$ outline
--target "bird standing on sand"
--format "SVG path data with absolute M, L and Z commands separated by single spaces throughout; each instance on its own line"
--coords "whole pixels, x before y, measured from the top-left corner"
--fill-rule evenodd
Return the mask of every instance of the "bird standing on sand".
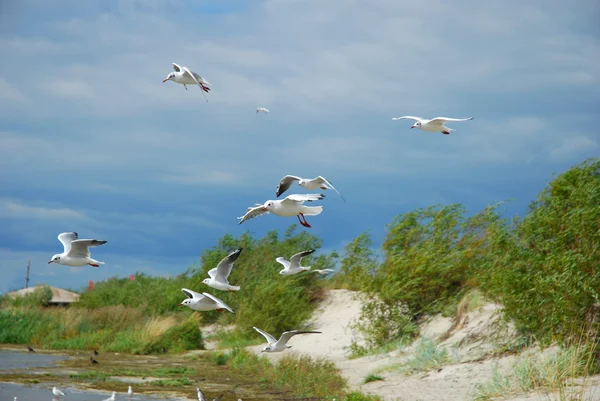
M 134 393 L 132 389 L 131 385 L 128 386 L 128 392 L 127 390 L 128 397 L 131 397 Z
M 257 332 L 264 336 L 268 343 L 268 345 L 260 352 L 266 352 L 270 353 L 275 352 L 281 352 L 292 347 L 286 344 L 293 336 L 300 334 L 322 333 L 318 331 L 304 331 L 296 330 L 283 332 L 278 341 L 272 336 L 256 327 L 253 327 Z
M 94 357 L 90 357 L 90 360 L 91 364 L 99 364 L 99 362 L 94 359 L 92 358 Z
M 197 397 L 198 401 L 206 401 L 206 399 L 203 393 L 199 387 L 197 387 Z
M 235 262 L 244 248 L 240 248 L 230 253 L 229 255 L 222 259 L 216 267 L 208 271 L 210 278 L 203 279 L 203 283 L 213 288 L 223 291 L 235 292 L 240 290 L 240 286 L 233 286 L 229 284 L 228 278 L 232 270 L 234 262 Z
M 95 356 L 99 355 L 98 351 L 96 350 L 93 351 L 93 352 Z
M 444 134 L 449 135 L 451 131 L 455 131 L 455 130 L 445 126 L 445 123 L 450 122 L 462 122 L 466 121 L 473 120 L 473 117 L 462 119 L 439 117 L 430 120 L 419 117 L 409 116 L 404 116 L 402 117 L 396 117 L 391 120 L 399 120 L 408 119 L 417 121 L 410 128 L 418 128 L 424 131 L 431 132 L 441 132 Z
M 66 395 L 62 392 L 62 391 L 55 387 L 53 387 L 52 392 L 54 395 L 58 397 Z
M 103 262 L 92 259 L 89 248 L 98 246 L 108 243 L 104 240 L 88 239 L 78 239 L 78 233 L 74 232 L 65 232 L 58 235 L 58 239 L 63 245 L 65 251 L 61 254 L 55 254 L 48 263 L 56 263 L 68 266 L 82 266 L 89 265 L 94 267 L 98 267 L 105 262 Z
M 29 346 L 28 345 L 28 350 L 31 354 L 31 352 L 35 352 L 34 349 Z
M 302 258 L 311 254 L 316 251 L 313 249 L 301 252 L 295 254 L 291 257 L 289 261 L 282 257 L 276 258 L 276 261 L 285 267 L 278 273 L 281 275 L 293 275 L 301 272 L 310 270 L 312 266 L 305 267 L 300 265 Z
M 111 396 L 108 398 L 103 401 L 115 401 L 116 392 L 113 391 Z

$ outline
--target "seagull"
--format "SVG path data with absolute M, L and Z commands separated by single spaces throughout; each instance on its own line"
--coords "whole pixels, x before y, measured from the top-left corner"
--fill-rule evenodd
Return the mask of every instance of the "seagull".
M 35 350 L 29 346 L 28 345 L 28 350 L 31 354 L 31 352 L 35 353 Z
M 243 249 L 243 247 L 232 252 L 226 257 L 220 261 L 216 267 L 208 271 L 210 278 L 203 279 L 203 283 L 213 288 L 223 291 L 228 291 L 232 292 L 241 290 L 239 286 L 233 286 L 229 284 L 228 277 L 230 274 L 234 263 L 238 258 Z
M 317 269 L 310 271 L 312 272 L 324 275 L 327 275 L 335 271 L 335 270 L 327 268 L 325 269 Z
M 95 353 L 93 354 L 97 356 L 98 355 L 99 355 L 98 351 L 96 350 L 95 349 L 93 353 Z
M 289 175 L 285 175 L 280 181 L 277 187 L 276 192 L 276 196 L 279 197 L 283 193 L 288 190 L 294 181 L 298 181 L 298 185 L 306 189 L 310 190 L 323 189 L 321 190 L 333 189 L 345 201 L 343 197 L 331 183 L 331 182 L 322 176 L 311 179 L 302 178 L 297 176 Z
M 168 75 L 163 81 L 163 83 L 169 80 L 173 81 L 180 84 L 183 84 L 187 91 L 187 84 L 194 85 L 200 85 L 204 97 L 204 92 L 208 93 L 211 89 L 211 84 L 198 74 L 190 70 L 184 66 L 180 66 L 176 63 L 172 63 L 173 67 L 175 71 L 168 74 Z M 204 99 L 208 102 L 206 98 Z
M 65 395 L 62 391 L 55 387 L 53 387 L 52 392 L 55 396 L 63 396 Z
M 310 266 L 306 267 L 300 265 L 302 258 L 311 254 L 316 251 L 313 249 L 297 253 L 290 258 L 290 262 L 283 257 L 276 258 L 276 261 L 285 267 L 278 273 L 281 275 L 293 275 L 301 272 L 310 270 L 311 268 Z
M 199 311 L 203 311 L 216 310 L 220 312 L 225 309 L 235 314 L 233 310 L 221 300 L 214 296 L 208 293 L 198 293 L 182 287 L 181 291 L 189 297 L 178 305 L 180 306 L 186 306 L 194 310 Z
M 99 267 L 99 265 L 104 263 L 91 258 L 89 248 L 99 246 L 108 242 L 104 240 L 88 239 L 78 239 L 78 233 L 74 232 L 65 232 L 58 235 L 58 239 L 63 245 L 65 251 L 61 254 L 55 254 L 48 263 L 49 264 L 54 262 L 62 265 L 71 266 L 82 266 L 89 265 L 95 267 Z
M 411 128 L 419 128 L 422 130 L 429 132 L 441 132 L 444 134 L 449 135 L 451 131 L 456 131 L 443 125 L 448 122 L 462 122 L 466 121 L 473 120 L 473 117 L 462 119 L 451 118 L 441 117 L 437 117 L 431 120 L 424 119 L 419 117 L 409 116 L 404 116 L 402 117 L 396 117 L 391 120 L 399 120 L 408 119 L 417 121 Z
M 256 113 L 258 114 L 260 112 L 269 113 L 270 111 L 269 109 L 261 107 L 260 107 L 256 109 Z
M 134 393 L 131 386 L 129 384 L 128 388 L 128 392 L 127 390 L 128 397 L 131 397 L 133 394 Z
M 115 401 L 116 392 L 113 391 L 111 397 L 108 398 L 103 401 Z
M 281 352 L 292 347 L 287 344 L 291 337 L 299 334 L 322 333 L 318 331 L 301 331 L 297 330 L 289 331 L 284 332 L 278 340 L 277 340 L 272 336 L 256 327 L 252 327 L 259 333 L 264 336 L 268 343 L 268 345 L 260 352 L 266 352 L 270 353 L 275 352 Z
M 197 387 L 197 395 L 198 401 L 206 401 L 206 399 L 203 393 L 199 387 Z
M 92 358 L 94 357 L 90 357 L 90 363 L 93 364 L 99 364 L 99 362 L 94 359 Z
M 323 211 L 323 206 L 303 206 L 304 202 L 309 202 L 323 199 L 326 195 L 322 194 L 292 194 L 282 200 L 268 200 L 263 205 L 257 204 L 253 207 L 249 207 L 245 215 L 237 218 L 241 221 L 237 224 L 241 224 L 245 221 L 261 215 L 267 214 L 271 212 L 281 217 L 297 216 L 300 224 L 310 229 L 310 225 L 306 220 L 305 215 L 312 216 L 318 215 Z M 301 221 L 300 217 L 304 218 Z

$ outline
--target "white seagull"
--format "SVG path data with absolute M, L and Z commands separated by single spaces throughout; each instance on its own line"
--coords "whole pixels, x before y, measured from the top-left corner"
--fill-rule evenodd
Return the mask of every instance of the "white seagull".
M 65 232 L 58 235 L 58 239 L 63 245 L 65 251 L 61 254 L 55 254 L 48 263 L 56 263 L 68 266 L 83 266 L 88 265 L 97 267 L 105 262 L 103 262 L 92 259 L 89 248 L 99 246 L 108 242 L 104 240 L 88 239 L 78 239 L 78 234 L 75 232 Z
M 320 214 L 323 210 L 323 206 L 303 206 L 304 202 L 309 202 L 323 199 L 326 196 L 322 194 L 292 194 L 282 200 L 268 200 L 263 205 L 257 204 L 253 207 L 249 207 L 245 215 L 237 218 L 241 221 L 237 224 L 241 224 L 245 221 L 261 215 L 267 214 L 271 212 L 276 215 L 284 217 L 297 216 L 300 224 L 310 229 L 310 225 L 306 220 L 305 215 L 310 216 L 315 216 Z M 300 217 L 304 218 L 301 221 Z
M 238 258 L 243 249 L 243 247 L 232 252 L 226 257 L 220 261 L 216 267 L 208 271 L 210 278 L 203 279 L 203 283 L 213 288 L 223 291 L 228 291 L 232 292 L 241 290 L 239 286 L 233 286 L 229 284 L 228 277 L 230 274 L 234 263 Z
M 128 392 L 127 390 L 128 397 L 131 397 L 134 393 L 131 386 L 129 384 L 128 388 Z
M 208 293 L 203 293 L 201 294 L 191 290 L 182 287 L 181 291 L 189 297 L 183 301 L 178 306 L 186 306 L 194 310 L 199 311 L 205 311 L 216 310 L 220 312 L 225 309 L 235 314 L 233 310 L 220 299 Z
M 444 134 L 449 135 L 451 131 L 457 131 L 443 125 L 448 122 L 462 122 L 466 121 L 473 120 L 473 117 L 462 119 L 439 117 L 430 120 L 412 116 L 404 116 L 402 117 L 396 117 L 391 120 L 399 120 L 408 119 L 416 121 L 411 128 L 418 128 L 425 131 L 430 132 L 441 132 Z
M 63 396 L 65 395 L 62 391 L 55 387 L 53 387 L 52 392 L 55 396 Z
M 111 396 L 105 399 L 104 401 L 115 401 L 116 392 L 113 391 Z
M 298 181 L 298 185 L 306 189 L 311 190 L 321 189 L 322 190 L 333 189 L 345 201 L 343 197 L 335 187 L 331 183 L 331 182 L 322 176 L 317 177 L 312 179 L 302 178 L 297 176 L 289 175 L 285 175 L 280 181 L 277 187 L 276 192 L 276 196 L 279 197 L 283 193 L 289 189 L 294 181 Z
M 170 80 L 183 85 L 187 91 L 187 85 L 199 85 L 202 91 L 203 97 L 205 92 L 209 93 L 211 84 L 198 74 L 190 70 L 184 66 L 180 66 L 176 63 L 172 63 L 173 67 L 175 71 L 168 74 L 168 75 L 163 81 L 163 83 Z M 206 98 L 204 99 L 208 102 Z
M 258 114 L 260 112 L 269 113 L 270 111 L 269 109 L 261 107 L 260 107 L 256 109 L 256 113 Z
M 257 332 L 264 336 L 268 344 L 261 352 L 266 352 L 270 353 L 275 352 L 281 352 L 292 347 L 287 344 L 291 337 L 299 334 L 322 333 L 318 331 L 301 331 L 299 330 L 287 331 L 283 333 L 278 340 L 269 334 L 256 327 L 253 327 Z
M 203 393 L 199 387 L 197 387 L 197 395 L 198 401 L 206 401 L 206 399 Z
M 300 252 L 293 255 L 290 259 L 290 262 L 283 257 L 277 257 L 276 261 L 285 267 L 278 273 L 281 275 L 293 275 L 301 272 L 310 270 L 312 266 L 305 267 L 300 265 L 302 258 L 311 254 L 316 251 L 312 248 L 311 250 Z
M 335 270 L 327 268 L 325 269 L 317 269 L 310 271 L 312 272 L 324 275 L 327 275 L 335 271 Z

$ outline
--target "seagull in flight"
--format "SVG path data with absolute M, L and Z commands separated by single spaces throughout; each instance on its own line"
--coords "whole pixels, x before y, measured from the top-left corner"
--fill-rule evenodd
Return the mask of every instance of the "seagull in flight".
M 462 119 L 439 117 L 430 120 L 419 117 L 409 116 L 404 116 L 402 117 L 396 117 L 391 120 L 400 120 L 407 119 L 416 121 L 411 128 L 418 128 L 424 131 L 431 132 L 441 132 L 444 134 L 449 135 L 453 131 L 457 131 L 444 125 L 449 122 L 462 122 L 466 121 L 473 120 L 473 117 Z
M 172 63 L 173 67 L 175 71 L 168 74 L 168 75 L 163 81 L 163 83 L 170 80 L 177 83 L 183 84 L 187 91 L 187 85 L 199 85 L 202 91 L 203 97 L 205 92 L 209 93 L 211 84 L 198 74 L 190 70 L 184 66 L 180 66 L 176 63 Z M 205 100 L 208 101 L 205 96 Z
M 295 181 L 298 181 L 298 185 L 306 189 L 311 190 L 315 190 L 319 189 L 323 190 L 332 189 L 345 201 L 346 201 L 336 188 L 331 184 L 331 182 L 322 176 L 317 177 L 312 179 L 302 178 L 297 176 L 291 175 L 285 175 L 280 181 L 277 187 L 276 192 L 276 196 L 279 197 L 283 193 L 288 190 Z
M 104 240 L 88 239 L 78 239 L 78 233 L 74 232 L 65 232 L 58 235 L 58 240 L 63 244 L 64 252 L 60 254 L 55 254 L 48 263 L 56 263 L 68 266 L 82 266 L 89 265 L 94 267 L 98 267 L 105 262 L 103 262 L 92 259 L 89 248 L 99 246 L 108 242 Z
M 191 290 L 182 287 L 181 291 L 189 297 L 183 301 L 178 306 L 186 306 L 194 310 L 199 311 L 203 311 L 216 310 L 220 312 L 225 309 L 235 314 L 235 312 L 226 304 L 218 298 L 206 292 L 201 294 Z
M 235 292 L 240 290 L 240 286 L 233 286 L 229 284 L 228 277 L 232 270 L 234 262 L 237 260 L 243 249 L 243 247 L 232 252 L 218 263 L 219 264 L 214 268 L 208 271 L 210 278 L 203 279 L 203 283 L 213 288 L 223 291 Z
M 275 352 L 281 352 L 292 347 L 286 343 L 294 336 L 299 334 L 322 333 L 318 331 L 303 331 L 297 330 L 287 331 L 282 334 L 278 341 L 271 335 L 256 327 L 253 327 L 257 332 L 264 336 L 267 341 L 268 345 L 263 348 L 262 352 L 272 353 Z
M 310 229 L 310 225 L 306 220 L 305 215 L 310 216 L 315 216 L 320 214 L 323 210 L 323 206 L 305 206 L 303 202 L 310 202 L 323 199 L 326 196 L 322 194 L 292 194 L 282 200 L 268 200 L 263 205 L 257 204 L 253 207 L 249 207 L 245 215 L 237 218 L 241 221 L 237 224 L 240 224 L 255 217 L 270 213 L 284 217 L 297 216 L 301 225 Z
M 311 254 L 316 251 L 312 248 L 311 250 L 300 252 L 293 255 L 290 259 L 290 262 L 283 257 L 277 257 L 276 261 L 285 267 L 278 273 L 281 275 L 293 275 L 301 272 L 310 270 L 312 266 L 305 267 L 300 265 L 302 258 Z
M 256 113 L 258 114 L 260 112 L 269 113 L 270 111 L 269 109 L 261 107 L 260 107 L 256 109 Z

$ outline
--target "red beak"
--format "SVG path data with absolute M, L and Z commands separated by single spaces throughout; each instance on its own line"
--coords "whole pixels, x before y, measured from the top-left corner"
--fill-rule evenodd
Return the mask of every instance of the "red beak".
M 48 264 L 53 263 L 53 260 L 50 260 L 48 263 Z
M 179 306 L 185 306 L 181 303 L 179 304 L 177 305 Z
M 267 211 L 268 209 L 265 207 L 262 208 L 263 211 Z
M 162 82 L 164 83 L 165 82 L 169 80 L 169 78 L 165 78 Z

